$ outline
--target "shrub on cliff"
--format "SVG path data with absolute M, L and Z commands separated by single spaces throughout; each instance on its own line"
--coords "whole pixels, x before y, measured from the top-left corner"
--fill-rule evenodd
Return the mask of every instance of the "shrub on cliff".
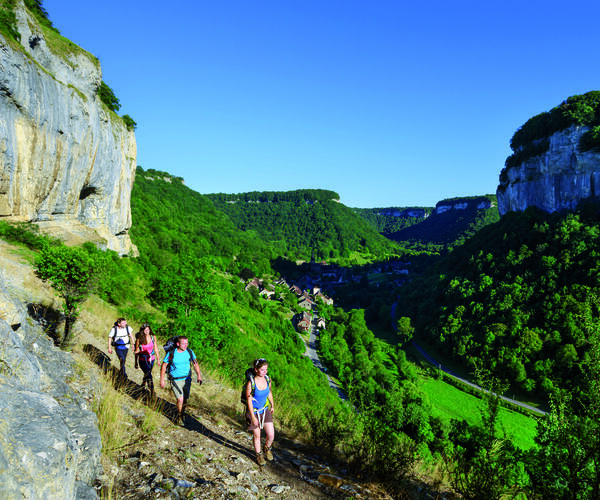
M 591 91 L 581 95 L 575 95 L 568 98 L 559 105 L 546 112 L 541 113 L 531 118 L 517 130 L 511 139 L 510 145 L 514 153 L 506 159 L 506 168 L 509 169 L 519 165 L 524 161 L 547 151 L 549 144 L 547 140 L 550 136 L 571 126 L 588 126 L 592 127 L 600 125 L 600 91 Z M 591 149 L 587 144 L 593 141 L 593 147 L 600 147 L 600 140 L 591 141 L 589 137 L 587 143 L 579 145 Z
M 65 324 L 63 338 L 58 340 L 61 346 L 65 347 L 72 338 L 72 327 L 79 315 L 79 306 L 89 295 L 93 291 L 98 273 L 98 265 L 92 254 L 82 248 L 76 247 L 72 248 L 62 245 L 45 247 L 40 253 L 36 260 L 36 272 L 39 278 L 50 283 L 54 289 L 64 301 L 63 310 L 65 317 Z
M 16 27 L 16 17 L 14 12 L 15 4 L 15 0 L 6 0 L 0 4 L 0 33 L 20 43 L 21 36 Z
M 118 112 L 121 106 L 119 99 L 115 95 L 113 90 L 103 81 L 102 81 L 98 90 L 98 96 L 103 103 L 113 112 Z
M 55 28 L 49 18 L 48 12 L 44 8 L 42 0 L 24 0 L 25 5 L 30 12 L 34 15 L 39 23 L 56 32 L 59 33 L 59 29 Z
M 135 130 L 137 126 L 137 122 L 134 121 L 132 117 L 126 114 L 122 116 L 122 119 L 126 126 L 129 131 L 131 131 Z
M 21 243 L 33 250 L 38 250 L 47 245 L 50 240 L 51 239 L 47 236 L 40 234 L 38 227 L 33 224 L 24 222 L 18 223 L 9 223 L 4 221 L 0 221 L 0 238 L 8 241 Z

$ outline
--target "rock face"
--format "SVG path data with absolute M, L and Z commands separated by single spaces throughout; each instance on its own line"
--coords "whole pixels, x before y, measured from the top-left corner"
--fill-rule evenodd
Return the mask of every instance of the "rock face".
M 406 217 L 425 218 L 429 216 L 429 213 L 425 209 L 419 208 L 409 208 L 403 209 L 391 207 L 383 209 L 378 214 L 381 215 L 395 217 Z
M 56 34 L 43 30 L 25 8 L 21 0 L 17 0 L 16 14 L 22 45 L 0 35 L 0 217 L 37 222 L 59 236 L 63 233 L 79 234 L 83 240 L 93 239 L 102 247 L 124 253 L 137 253 L 127 233 L 131 225 L 130 198 L 136 168 L 136 145 L 134 132 L 128 130 L 121 119 L 101 102 L 97 94 L 102 78 L 98 60 L 64 39 L 61 56 L 54 53 Z
M 574 126 L 552 135 L 549 140 L 550 146 L 546 153 L 523 162 L 519 167 L 510 169 L 506 173 L 508 178 L 498 186 L 497 195 L 499 211 L 501 215 L 511 211 L 522 211 L 531 206 L 535 206 L 547 212 L 575 208 L 579 201 L 590 196 L 598 196 L 600 189 L 600 154 L 593 152 L 579 152 L 578 145 L 581 135 L 589 129 L 585 126 L 579 127 Z
M 0 349 L 0 472 L 0 499 L 97 499 L 96 491 L 88 485 L 98 476 L 101 442 L 96 417 L 83 397 L 73 391 L 64 380 L 76 380 L 72 362 L 68 354 L 57 349 L 46 336 L 41 327 L 32 323 L 26 312 L 26 306 L 18 301 L 6 285 L 10 280 L 2 274 L 0 278 L 0 336 L 3 340 Z
M 465 210 L 470 206 L 478 210 L 483 210 L 491 208 L 495 206 L 494 202 L 483 197 L 477 197 L 473 198 L 459 198 L 451 200 L 443 200 L 437 203 L 434 214 L 438 215 L 451 210 Z

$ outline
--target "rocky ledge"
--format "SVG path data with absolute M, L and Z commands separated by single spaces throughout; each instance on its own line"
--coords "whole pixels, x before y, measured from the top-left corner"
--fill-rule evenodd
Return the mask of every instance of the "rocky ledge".
M 574 209 L 581 199 L 599 195 L 600 189 L 600 153 L 591 151 L 581 152 L 578 147 L 580 138 L 589 128 L 585 126 L 572 127 L 552 135 L 549 139 L 549 148 L 546 153 L 529 159 L 515 168 L 507 169 L 497 190 L 498 207 L 501 216 L 510 211 L 522 211 L 531 206 L 535 206 L 547 212 L 552 212 L 563 209 Z
M 85 385 L 77 393 L 71 386 L 77 386 L 77 375 L 70 355 L 56 348 L 40 326 L 31 320 L 27 312 L 27 305 L 19 302 L 10 294 L 8 279 L 0 271 L 0 384 L 0 499 L 97 499 L 96 491 L 90 485 L 100 473 L 101 440 L 95 414 L 90 410 L 93 388 Z
M 131 226 L 130 197 L 136 166 L 136 143 L 133 131 L 128 130 L 122 119 L 104 105 L 97 95 L 102 79 L 100 66 L 96 58 L 73 44 L 59 54 L 55 46 L 60 43 L 63 48 L 68 41 L 51 31 L 43 29 L 25 7 L 22 0 L 16 0 L 15 12 L 21 40 L 20 44 L 0 33 L 0 216 L 8 219 L 47 223 L 54 235 L 61 237 L 63 231 L 71 231 L 74 226 L 83 226 L 96 237 L 85 236 L 101 246 L 124 254 L 137 252 L 130 240 L 128 232 Z

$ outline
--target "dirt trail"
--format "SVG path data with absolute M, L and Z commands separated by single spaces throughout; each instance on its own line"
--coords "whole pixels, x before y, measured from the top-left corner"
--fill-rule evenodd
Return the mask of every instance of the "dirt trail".
M 256 464 L 250 436 L 241 424 L 241 404 L 234 405 L 240 394 L 203 374 L 205 382 L 200 386 L 194 383 L 184 428 L 177 426 L 172 421 L 175 414 L 174 398 L 169 388 L 156 388 L 157 404 L 147 402 L 147 393 L 140 388 L 142 373 L 133 367 L 133 357 L 130 351 L 126 365 L 129 381 L 119 385 L 119 390 L 127 394 L 132 403 L 127 410 L 135 419 L 143 419 L 143 404 L 158 405 L 161 423 L 150 439 L 122 450 L 117 463 L 105 464 L 104 485 L 114 483 L 113 494 L 118 498 L 232 498 L 330 498 L 360 495 L 364 498 L 388 498 L 383 494 L 367 491 L 323 462 L 302 444 L 278 435 L 274 447 L 275 460 L 262 468 Z M 76 353 L 81 350 L 80 358 L 92 360 L 96 366 L 108 365 L 108 373 L 118 373 L 118 361 L 115 355 L 106 356 L 106 341 L 83 331 Z M 155 366 L 154 377 L 157 387 L 159 371 Z
M 238 390 L 232 389 L 203 373 L 205 383 L 201 386 L 193 384 L 185 427 L 175 426 L 172 420 L 175 412 L 174 398 L 168 386 L 164 389 L 158 388 L 159 370 L 154 368 L 157 401 L 149 402 L 146 392 L 141 389 L 142 371 L 134 369 L 134 357 L 130 351 L 126 365 L 129 378 L 127 384 L 115 383 L 119 391 L 126 395 L 122 398 L 123 412 L 127 417 L 123 424 L 130 436 L 113 452 L 114 460 L 103 457 L 104 472 L 98 479 L 97 488 L 102 498 L 130 499 L 231 498 L 255 499 L 280 498 L 298 499 L 339 498 L 391 498 L 375 486 L 362 484 L 342 471 L 326 463 L 305 445 L 285 436 L 278 427 L 275 413 L 276 439 L 273 450 L 275 459 L 262 468 L 255 463 L 251 439 L 242 422 Z M 78 338 L 72 350 L 80 376 L 72 383 L 98 386 L 104 372 L 115 375 L 118 370 L 118 361 L 115 354 L 107 355 L 108 332 L 117 315 L 115 309 L 96 298 L 91 298 L 84 305 L 78 324 Z M 58 309 L 60 302 L 50 287 L 38 280 L 27 260 L 28 252 L 0 240 L 0 277 L 7 288 L 25 304 L 41 304 Z M 148 413 L 154 416 L 154 428 L 149 434 L 141 432 Z M 147 412 L 148 404 L 157 412 Z

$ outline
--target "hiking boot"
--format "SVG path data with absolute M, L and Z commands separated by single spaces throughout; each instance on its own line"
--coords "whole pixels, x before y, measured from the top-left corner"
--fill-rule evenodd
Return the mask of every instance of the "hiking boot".
M 256 459 L 259 466 L 264 466 L 266 463 L 266 461 L 264 456 L 262 452 L 258 452 L 260 453 L 257 453 L 257 457 Z
M 268 461 L 273 461 L 274 459 L 273 455 L 271 451 L 271 447 L 266 447 L 265 445 L 265 456 Z

